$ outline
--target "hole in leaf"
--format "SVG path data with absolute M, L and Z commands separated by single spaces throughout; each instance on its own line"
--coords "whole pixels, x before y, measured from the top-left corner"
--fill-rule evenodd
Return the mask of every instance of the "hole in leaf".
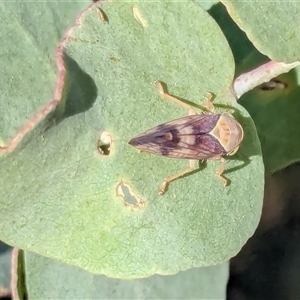
M 129 206 L 133 209 L 140 209 L 145 207 L 145 201 L 139 197 L 135 194 L 134 193 L 129 185 L 121 181 L 117 186 L 116 191 L 116 195 L 122 197 L 124 201 L 124 205 L 127 206 Z
M 106 156 L 110 155 L 111 146 L 112 144 L 112 140 L 111 136 L 107 131 L 103 131 L 100 135 L 97 146 L 98 150 L 101 155 L 106 155 Z
M 274 78 L 267 82 L 262 84 L 257 87 L 258 88 L 264 91 L 268 91 L 276 89 L 282 89 L 287 88 L 288 84 L 276 78 Z

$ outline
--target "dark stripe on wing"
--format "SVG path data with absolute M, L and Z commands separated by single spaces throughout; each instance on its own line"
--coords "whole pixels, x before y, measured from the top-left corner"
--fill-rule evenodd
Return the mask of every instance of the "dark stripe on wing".
M 185 117 L 159 125 L 139 135 L 131 140 L 129 144 L 143 151 L 149 152 L 154 154 L 161 155 L 173 158 L 192 159 L 206 159 L 221 155 L 226 154 L 224 149 L 214 137 L 208 133 L 215 127 L 220 115 L 201 114 Z

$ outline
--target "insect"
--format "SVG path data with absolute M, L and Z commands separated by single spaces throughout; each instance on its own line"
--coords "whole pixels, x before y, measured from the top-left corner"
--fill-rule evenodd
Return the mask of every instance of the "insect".
M 230 156 L 235 154 L 238 150 L 244 136 L 243 128 L 233 116 L 227 113 L 215 114 L 215 108 L 212 102 L 212 94 L 209 92 L 206 101 L 206 105 L 208 112 L 197 114 L 191 106 L 184 102 L 170 95 L 165 91 L 161 82 L 157 81 L 155 83 L 163 97 L 181 105 L 189 110 L 189 115 L 157 126 L 140 134 L 129 141 L 129 144 L 142 151 L 171 158 L 189 159 L 189 167 L 175 174 L 164 179 L 158 192 L 161 196 L 165 192 L 167 187 L 170 182 L 189 173 L 194 170 L 197 160 L 203 160 L 212 159 L 222 161 L 216 172 L 217 176 L 222 180 L 225 187 L 229 181 L 222 175 L 225 168 L 225 160 L 222 156 Z

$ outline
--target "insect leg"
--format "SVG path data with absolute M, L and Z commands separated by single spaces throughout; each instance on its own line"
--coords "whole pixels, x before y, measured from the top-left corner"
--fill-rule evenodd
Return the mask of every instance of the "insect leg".
M 194 115 L 196 114 L 194 110 L 191 106 L 180 100 L 168 94 L 164 89 L 161 82 L 160 81 L 156 81 L 155 84 L 156 85 L 158 86 L 159 91 L 164 98 L 172 101 L 184 107 L 189 110 L 189 115 Z
M 213 98 L 213 94 L 209 92 L 208 91 L 206 98 L 205 105 L 209 112 L 214 113 L 215 111 L 215 107 L 212 102 Z
M 225 166 L 226 162 L 224 158 L 222 157 L 221 158 L 220 157 L 221 163 L 219 167 L 216 172 L 217 176 L 223 181 L 225 187 L 226 186 L 228 185 L 228 180 L 222 175 L 225 169 Z
M 197 160 L 189 160 L 189 167 L 185 169 L 180 172 L 179 172 L 174 175 L 168 177 L 164 179 L 164 180 L 158 192 L 159 195 L 163 195 L 164 194 L 167 187 L 170 182 L 188 173 L 189 173 L 195 169 L 195 167 Z

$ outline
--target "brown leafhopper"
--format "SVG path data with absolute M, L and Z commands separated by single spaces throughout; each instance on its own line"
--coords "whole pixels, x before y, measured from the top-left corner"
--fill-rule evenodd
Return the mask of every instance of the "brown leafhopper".
M 189 110 L 189 115 L 157 126 L 135 137 L 129 141 L 129 144 L 142 151 L 171 158 L 190 159 L 190 167 L 174 175 L 165 178 L 158 192 L 161 196 L 165 192 L 167 185 L 172 181 L 194 170 L 195 166 L 197 160 L 205 160 L 210 159 L 221 160 L 221 164 L 216 173 L 226 186 L 228 182 L 226 178 L 222 175 L 225 168 L 225 160 L 222 156 L 228 156 L 233 155 L 237 152 L 242 141 L 244 134 L 242 126 L 237 122 L 233 116 L 227 113 L 214 113 L 215 109 L 212 103 L 212 94 L 208 94 L 206 105 L 208 112 L 196 114 L 191 106 L 172 96 L 165 92 L 161 83 L 158 80 L 156 83 L 163 97 L 179 104 L 185 107 Z

